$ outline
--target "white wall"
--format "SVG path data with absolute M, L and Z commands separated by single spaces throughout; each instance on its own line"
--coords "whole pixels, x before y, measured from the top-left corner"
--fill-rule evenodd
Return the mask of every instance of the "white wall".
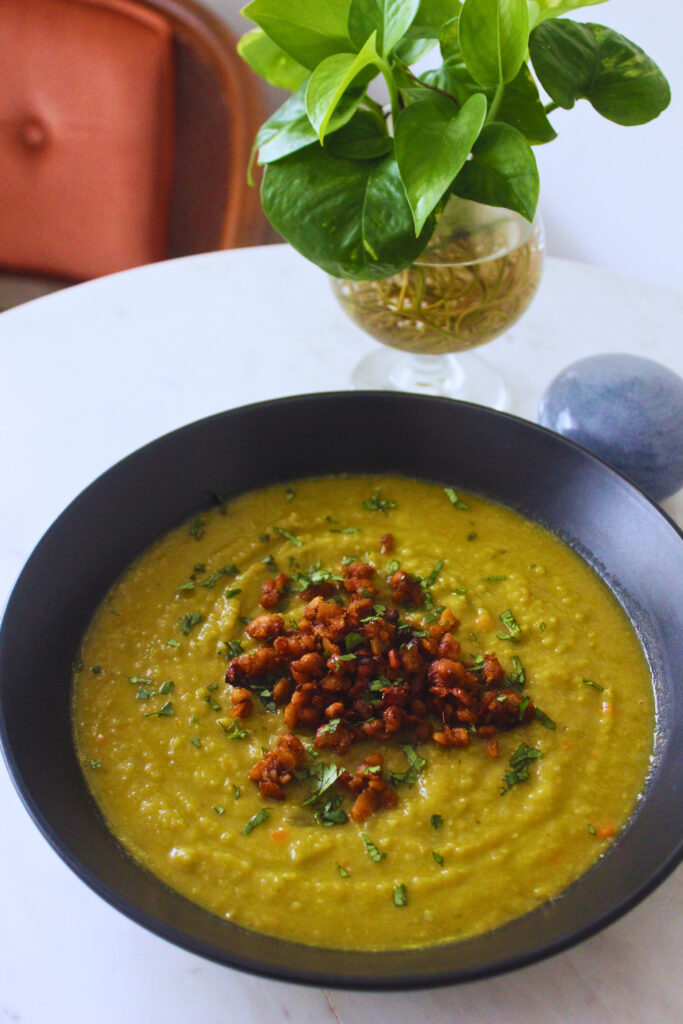
M 679 0 L 609 0 L 609 2 L 573 12 L 576 19 L 609 25 L 639 44 L 660 66 L 671 82 L 673 98 L 670 107 L 656 121 L 641 127 L 623 128 L 603 119 L 583 100 L 571 111 L 558 110 L 550 117 L 559 137 L 549 145 L 535 148 L 541 174 L 541 204 L 546 226 L 549 254 L 601 265 L 683 289 L 683 41 L 683 3 Z M 251 25 L 239 15 L 242 0 L 203 0 L 204 4 L 223 16 L 239 34 Z

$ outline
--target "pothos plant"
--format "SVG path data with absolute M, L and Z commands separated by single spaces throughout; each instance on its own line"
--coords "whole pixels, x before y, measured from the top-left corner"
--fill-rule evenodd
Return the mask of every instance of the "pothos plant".
M 532 147 L 557 138 L 547 115 L 585 98 L 599 114 L 620 125 L 639 125 L 656 117 L 670 102 L 669 84 L 657 66 L 638 46 L 608 27 L 562 18 L 568 12 L 603 0 L 254 0 L 241 12 L 259 26 L 242 37 L 237 47 L 243 59 L 269 83 L 292 90 L 292 95 L 262 126 L 254 143 L 258 162 L 265 167 L 260 190 L 264 212 L 277 231 L 307 258 L 334 276 L 363 280 L 385 278 L 410 265 L 425 248 L 450 194 L 493 206 L 511 209 L 532 221 L 539 196 L 539 174 Z M 412 67 L 438 43 L 442 60 L 440 66 L 419 74 Z M 378 76 L 383 79 L 388 100 L 383 106 L 368 89 Z

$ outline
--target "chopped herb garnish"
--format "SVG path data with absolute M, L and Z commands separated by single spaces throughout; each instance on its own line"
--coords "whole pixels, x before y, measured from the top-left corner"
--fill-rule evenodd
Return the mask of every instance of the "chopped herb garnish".
M 129 683 L 140 686 L 145 685 L 151 684 L 152 680 L 148 677 L 141 677 L 133 676 L 128 678 Z
M 192 520 L 187 532 L 197 540 L 198 540 L 204 535 L 204 521 L 201 516 L 197 516 Z
M 368 836 L 364 833 L 360 833 L 362 839 L 365 845 L 367 853 L 374 862 L 378 863 L 386 857 L 386 853 L 378 850 L 378 849 Z
M 237 640 L 224 641 L 226 648 L 226 655 L 231 660 L 237 657 L 243 653 L 242 643 Z
M 403 907 L 407 905 L 407 890 L 405 884 L 400 884 L 395 886 L 393 892 L 393 904 L 398 907 Z
M 316 735 L 324 735 L 334 733 L 340 724 L 341 720 L 340 718 L 333 718 L 327 723 L 319 729 Z
M 442 855 L 436 851 L 432 851 L 432 856 L 434 860 L 438 865 L 442 866 L 444 863 L 444 859 Z
M 220 711 L 221 707 L 209 693 L 203 698 L 209 705 L 213 711 Z
M 156 690 L 149 690 L 144 687 L 140 687 L 136 694 L 136 700 L 148 700 L 152 696 L 156 695 Z
M 283 537 L 300 548 L 303 544 L 301 538 L 295 536 L 288 531 L 282 528 L 276 526 L 274 528 L 274 532 Z
M 588 833 L 593 836 L 597 835 L 597 831 L 595 828 L 592 824 L 588 824 Z
M 467 541 L 472 541 L 476 539 L 477 538 L 477 534 L 474 530 L 467 535 Z
M 206 565 L 203 563 L 196 563 L 193 567 L 193 572 L 195 573 L 202 574 L 206 572 Z
M 222 815 L 225 813 L 225 809 L 223 806 L 219 805 L 214 805 L 213 809 L 218 816 Z
M 196 583 L 194 579 L 191 579 L 177 587 L 177 592 L 191 591 L 195 589 Z
M 337 862 L 335 862 L 339 875 L 343 878 L 350 878 L 350 872 Z
M 604 692 L 604 687 L 592 680 L 588 679 L 583 679 L 584 684 L 597 690 L 600 692 Z
M 370 511 L 378 511 L 386 515 L 390 509 L 397 507 L 395 502 L 389 499 L 381 499 L 377 490 L 372 497 L 363 501 L 363 507 Z
M 508 577 L 505 575 L 495 575 L 491 576 L 483 577 L 482 582 L 490 582 L 505 581 Z
M 337 781 L 344 770 L 332 762 L 328 763 L 319 763 L 307 769 L 307 777 L 313 780 L 313 786 L 307 798 L 303 801 L 301 806 L 306 806 L 314 803 L 320 799 Z
M 335 661 L 345 661 L 343 662 L 354 660 L 356 659 L 356 655 L 353 653 L 349 653 L 342 655 L 334 655 L 333 657 Z
M 433 814 L 430 819 L 430 823 L 433 828 L 437 831 L 443 827 L 444 821 L 443 817 L 439 814 Z
M 232 564 L 221 567 L 215 571 L 205 580 L 200 583 L 200 586 L 210 589 L 213 589 L 221 577 L 238 575 L 240 571 L 236 565 Z
M 188 635 L 193 628 L 204 620 L 204 616 L 197 612 L 193 611 L 182 617 L 179 621 L 181 630 L 184 635 Z
M 514 616 L 511 610 L 508 609 L 500 615 L 500 618 L 508 629 L 511 634 L 521 634 L 521 629 Z
M 556 730 L 556 723 L 544 712 L 539 708 L 535 706 L 535 717 L 545 728 L 552 730 Z
M 519 722 L 523 721 L 526 711 L 531 701 L 531 697 L 525 696 L 522 700 L 519 707 Z
M 539 631 L 544 632 L 546 628 L 546 623 L 542 620 L 539 624 Z
M 534 760 L 541 759 L 543 755 L 542 751 L 522 743 L 517 748 L 510 758 L 510 771 L 506 772 L 503 778 L 503 786 L 500 791 L 502 796 L 515 785 L 529 779 L 529 766 Z
M 434 567 L 427 577 L 423 582 L 423 587 L 431 587 L 435 583 L 437 578 L 444 564 L 443 560 L 439 560 Z
M 235 597 L 242 592 L 241 588 L 231 588 L 226 590 L 225 594 L 226 598 L 230 599 Z
M 102 670 L 100 665 L 93 665 L 91 668 L 91 672 L 96 675 L 101 673 Z
M 508 676 L 506 681 L 508 685 L 520 690 L 524 688 L 526 681 L 525 671 L 519 659 L 515 654 L 512 659 L 514 667 L 514 671 Z
M 144 717 L 168 717 L 174 715 L 174 710 L 172 702 L 167 702 L 157 711 L 145 713 Z
M 170 694 L 173 690 L 175 685 L 173 680 L 167 680 L 160 686 L 159 693 L 166 696 Z
M 444 491 L 450 501 L 456 508 L 464 510 L 468 510 L 468 506 L 461 500 L 457 494 L 452 488 L 446 487 Z
M 468 593 L 468 588 L 463 587 L 455 590 L 451 592 L 453 596 L 459 596 Z
M 201 748 L 202 744 L 201 738 L 197 736 L 193 736 L 195 737 L 191 737 L 191 742 L 197 749 Z
M 175 639 L 171 639 L 173 640 L 166 641 L 166 646 L 172 647 L 173 648 L 179 648 L 180 646 L 180 642 Z
M 231 724 L 227 725 L 222 721 L 219 723 L 228 739 L 235 740 L 243 740 L 248 736 L 247 732 L 240 724 L 238 720 L 232 720 Z
M 259 539 L 260 542 L 265 543 L 269 542 L 270 538 L 270 534 L 266 533 L 259 535 L 258 539 Z
M 93 769 L 100 769 L 102 766 L 101 762 L 97 760 L 91 759 L 89 759 L 88 764 L 89 762 L 89 766 Z
M 215 683 L 208 684 L 206 688 L 207 688 L 208 691 L 213 692 L 217 690 L 218 688 L 218 683 L 213 682 Z
M 316 808 L 314 813 L 316 822 L 324 827 L 330 827 L 334 825 L 341 825 L 347 822 L 348 818 L 342 807 L 342 796 L 336 795 L 331 798 L 321 807 Z
M 393 574 L 399 570 L 400 566 L 400 562 L 394 558 L 388 563 L 387 570 L 389 573 Z
M 272 554 L 270 554 L 262 560 L 270 572 L 277 573 L 278 567 L 276 562 Z
M 288 486 L 285 491 L 285 500 L 289 501 L 293 500 L 296 495 L 296 492 L 294 488 L 290 486 Z
M 330 528 L 330 532 L 335 533 L 346 535 L 353 535 L 359 532 L 359 528 L 353 527 L 348 527 L 342 529 Z
M 263 808 L 252 817 L 244 826 L 241 831 L 241 834 L 248 835 L 259 825 L 268 819 L 270 815 L 270 811 L 266 808 Z
M 241 795 L 241 788 L 233 783 L 233 787 L 234 797 L 235 801 L 239 799 Z
M 427 763 L 425 759 L 418 755 L 413 746 L 408 743 L 400 744 L 400 748 L 408 760 L 411 767 L 407 771 L 399 773 L 391 772 L 389 781 L 393 784 L 404 783 L 411 787 L 414 785 L 421 772 Z
M 362 634 L 354 632 L 349 632 L 345 639 L 345 649 L 347 653 L 352 652 L 366 641 Z
M 77 673 L 81 671 L 83 667 L 83 663 L 81 659 L 75 659 L 72 665 L 72 668 L 75 673 Z

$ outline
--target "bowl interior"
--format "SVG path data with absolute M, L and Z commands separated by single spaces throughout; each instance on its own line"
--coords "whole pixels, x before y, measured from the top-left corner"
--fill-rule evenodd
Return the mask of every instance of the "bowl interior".
M 86 489 L 55 522 L 32 554 L 10 598 L 0 632 L 0 727 L 7 764 L 30 815 L 57 852 L 94 890 L 133 919 L 179 945 L 226 964 L 294 981 L 362 988 L 396 988 L 468 980 L 528 963 L 572 944 L 619 916 L 660 882 L 682 857 L 683 690 L 680 680 L 683 657 L 683 545 L 679 531 L 645 496 L 603 463 L 571 443 L 532 424 L 478 406 L 394 393 L 336 393 L 280 400 L 237 409 L 187 426 L 154 442 L 120 462 Z M 153 540 L 210 503 L 214 494 L 227 498 L 274 482 L 343 472 L 401 474 L 449 484 L 499 501 L 538 521 L 567 541 L 603 576 L 635 625 L 652 669 L 657 703 L 657 728 L 652 774 L 630 824 L 604 857 L 558 899 L 486 935 L 435 948 L 371 954 L 316 949 L 259 935 L 218 919 L 169 890 L 124 854 L 105 826 L 85 785 L 72 744 L 70 696 L 73 659 L 94 609 L 121 572 Z

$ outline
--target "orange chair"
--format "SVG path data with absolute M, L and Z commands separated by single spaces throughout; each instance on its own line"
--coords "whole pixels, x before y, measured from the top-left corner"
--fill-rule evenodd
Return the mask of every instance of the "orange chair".
M 165 258 L 263 242 L 269 237 L 256 190 L 246 185 L 246 170 L 254 135 L 266 112 L 260 85 L 236 54 L 233 36 L 215 16 L 191 0 L 0 0 L 0 269 L 74 283 Z

